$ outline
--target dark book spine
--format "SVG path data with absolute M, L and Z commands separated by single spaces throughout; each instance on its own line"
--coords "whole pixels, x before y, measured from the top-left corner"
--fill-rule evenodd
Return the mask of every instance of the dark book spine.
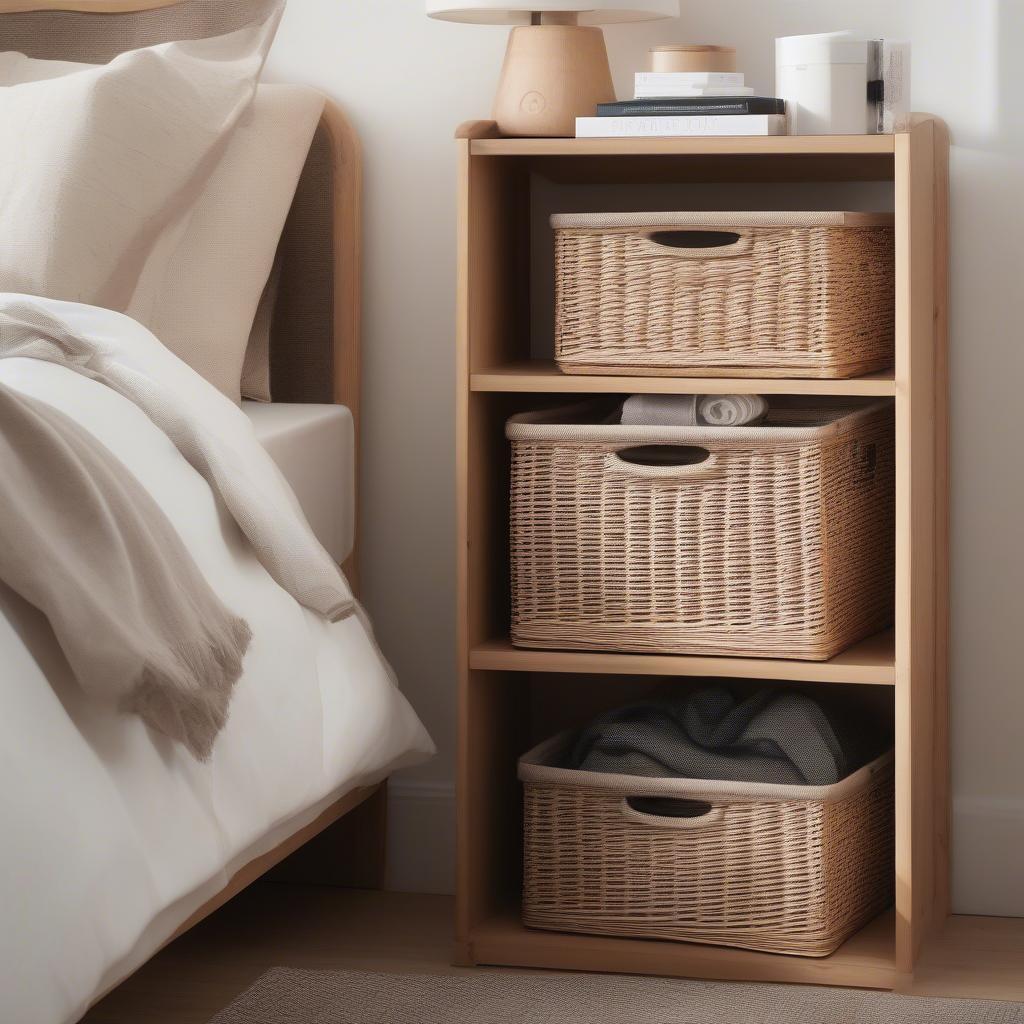
M 687 116 L 762 115 L 785 114 L 785 100 L 761 97 L 739 98 L 731 99 L 727 97 L 723 99 L 645 99 L 602 103 L 597 105 L 597 116 Z

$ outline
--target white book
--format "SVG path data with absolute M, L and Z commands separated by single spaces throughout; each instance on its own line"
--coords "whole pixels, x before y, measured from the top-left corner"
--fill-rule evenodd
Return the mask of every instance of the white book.
M 637 72 L 634 80 L 635 88 L 647 88 L 655 84 L 661 87 L 691 88 L 697 86 L 740 87 L 744 86 L 744 74 L 736 72 Z
M 580 117 L 576 119 L 576 138 L 630 137 L 774 136 L 787 134 L 785 115 L 771 114 L 767 115 L 702 115 L 666 116 Z
M 668 89 L 655 85 L 648 87 L 638 87 L 633 97 L 637 99 L 656 98 L 676 98 L 694 96 L 707 96 L 711 97 L 726 96 L 747 96 L 754 95 L 755 91 L 753 87 L 741 86 L 724 87 L 720 86 L 698 86 L 690 88 L 679 87 Z

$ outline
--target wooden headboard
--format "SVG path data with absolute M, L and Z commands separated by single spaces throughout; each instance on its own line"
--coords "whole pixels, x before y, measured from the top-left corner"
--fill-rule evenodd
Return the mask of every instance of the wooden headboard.
M 361 152 L 358 138 L 341 109 L 329 99 L 311 147 L 278 249 L 280 277 L 272 318 L 270 351 L 271 389 L 274 401 L 340 403 L 352 410 L 359 453 L 361 289 Z M 172 40 L 201 38 L 232 32 L 255 18 L 270 0 L 0 0 L 0 50 L 17 50 L 32 57 L 104 64 L 124 51 Z M 355 586 L 355 554 L 344 566 Z

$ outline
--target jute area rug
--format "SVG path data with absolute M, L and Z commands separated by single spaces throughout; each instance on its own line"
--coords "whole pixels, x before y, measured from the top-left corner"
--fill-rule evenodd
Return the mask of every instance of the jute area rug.
M 212 1024 L 1024 1024 L 1024 1003 L 971 1000 L 929 999 L 878 992 L 794 985 L 742 984 L 599 975 L 495 972 L 452 976 L 274 968 L 213 1019 Z

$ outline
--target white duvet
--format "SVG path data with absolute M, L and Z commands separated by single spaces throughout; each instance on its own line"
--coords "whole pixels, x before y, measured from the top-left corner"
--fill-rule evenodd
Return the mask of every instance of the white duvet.
M 348 790 L 378 781 L 398 767 L 424 759 L 434 748 L 417 717 L 393 683 L 374 642 L 356 615 L 332 624 L 302 607 L 271 578 L 205 481 L 139 408 L 104 385 L 53 363 L 17 357 L 0 361 L 0 381 L 71 415 L 128 466 L 163 509 L 220 600 L 249 623 L 254 636 L 225 726 L 206 765 L 140 721 L 88 698 L 75 683 L 44 617 L 0 584 L 0 1021 L 11 1024 L 51 1024 L 78 1019 L 92 999 L 144 961 L 199 906 L 223 886 L 237 867 L 275 845 Z

